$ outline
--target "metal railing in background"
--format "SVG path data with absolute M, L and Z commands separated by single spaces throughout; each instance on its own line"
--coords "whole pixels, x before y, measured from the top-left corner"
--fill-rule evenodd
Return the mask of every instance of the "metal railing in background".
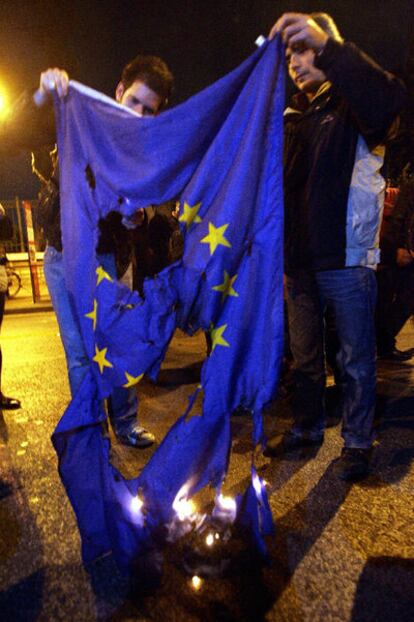
M 26 216 L 22 201 L 17 197 L 13 200 L 0 200 L 0 203 L 4 206 L 6 213 L 12 221 L 14 234 L 12 240 L 5 242 L 6 253 L 28 253 L 28 242 Z M 32 215 L 34 235 L 35 245 L 36 251 L 43 251 L 45 247 L 45 240 L 41 228 L 37 222 L 37 199 L 30 199 L 29 201 L 32 207 Z
M 4 243 L 7 256 L 11 261 L 21 280 L 22 294 L 31 292 L 33 302 L 39 302 L 43 294 L 47 293 L 41 268 L 45 241 L 42 230 L 37 221 L 37 199 L 22 201 L 17 196 L 14 200 L 0 200 L 13 224 L 13 238 Z

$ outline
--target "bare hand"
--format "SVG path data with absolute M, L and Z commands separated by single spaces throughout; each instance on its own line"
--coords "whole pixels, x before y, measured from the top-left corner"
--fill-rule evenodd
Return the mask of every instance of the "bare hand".
M 411 264 L 414 260 L 414 258 L 412 254 L 407 249 L 403 248 L 398 248 L 396 254 L 396 262 L 399 267 L 405 267 Z
M 178 220 L 179 216 L 179 208 L 180 206 L 179 201 L 176 201 L 175 206 L 171 213 L 171 214 L 174 218 Z
M 69 77 L 66 71 L 58 68 L 50 68 L 41 73 L 40 78 L 39 87 L 33 97 L 35 104 L 39 107 L 43 106 L 49 99 L 53 91 L 56 91 L 59 97 L 63 98 L 67 95 L 69 82 Z
M 277 21 L 272 28 L 269 34 L 269 39 L 273 39 L 277 34 L 281 34 L 284 43 L 291 48 L 297 44 L 301 44 L 317 52 L 321 51 L 324 47 L 329 37 L 308 14 L 296 13 L 284 13 Z

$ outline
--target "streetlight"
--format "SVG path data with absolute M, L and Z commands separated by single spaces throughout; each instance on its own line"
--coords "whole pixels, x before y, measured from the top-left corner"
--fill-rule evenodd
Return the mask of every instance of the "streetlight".
M 1 84 L 0 87 L 0 119 L 2 119 L 7 115 L 8 111 L 8 105 L 7 96 L 5 90 Z

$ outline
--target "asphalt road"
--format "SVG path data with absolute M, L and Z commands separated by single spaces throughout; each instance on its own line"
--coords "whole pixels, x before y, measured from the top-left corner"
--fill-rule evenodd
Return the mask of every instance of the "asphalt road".
M 74 515 L 59 479 L 50 436 L 69 399 L 64 359 L 53 312 L 7 315 L 4 321 L 1 339 L 4 360 L 3 391 L 22 400 L 21 411 L 4 411 L 0 421 L 0 618 L 1 622 L 123 620 L 143 620 L 199 622 L 209 621 L 402 622 L 414 620 L 414 364 L 400 365 L 382 362 L 379 366 L 377 440 L 371 476 L 364 483 L 349 485 L 334 479 L 331 464 L 341 451 L 340 425 L 328 429 L 325 442 L 318 454 L 259 460 L 259 470 L 269 483 L 271 505 L 276 524 L 276 535 L 270 542 L 272 566 L 260 569 L 244 550 L 234 553 L 236 562 L 225 577 L 207 579 L 195 593 L 181 567 L 179 550 L 166 551 L 163 580 L 156 593 L 139 597 L 137 585 L 120 576 L 109 556 L 86 570 L 81 564 L 79 538 Z M 158 387 L 146 381 L 139 385 L 142 422 L 155 432 L 159 440 L 177 416 L 184 412 L 188 396 L 196 386 L 196 364 L 204 358 L 204 336 L 190 338 L 177 334 L 171 345 Z M 249 474 L 251 425 L 247 415 L 233 419 L 234 442 L 228 486 L 234 492 L 244 488 Z M 137 473 L 151 454 L 152 449 L 137 451 L 113 443 L 112 460 L 128 477 Z M 280 433 L 290 425 L 288 402 L 282 400 L 274 403 L 264 417 L 268 434 Z M 414 327 L 408 326 L 401 338 L 401 347 L 413 346 Z M 187 366 L 186 377 L 176 369 Z M 183 385 L 175 384 L 185 379 L 195 383 Z

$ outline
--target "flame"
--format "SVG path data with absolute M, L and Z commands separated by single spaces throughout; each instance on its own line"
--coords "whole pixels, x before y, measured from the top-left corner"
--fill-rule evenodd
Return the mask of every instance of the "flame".
M 237 508 L 236 502 L 234 498 L 220 494 L 217 498 L 217 505 L 220 506 L 220 509 L 225 510 L 229 512 L 236 512 Z
M 143 500 L 138 496 L 140 495 L 137 495 L 131 499 L 130 507 L 131 511 L 135 514 L 140 514 L 144 504 Z
M 235 499 L 231 497 L 220 494 L 216 496 L 215 505 L 213 512 L 213 516 L 221 520 L 226 522 L 233 523 L 236 517 L 237 511 L 237 504 Z
M 206 543 L 209 547 L 213 546 L 215 539 L 214 535 L 211 533 L 209 533 L 206 538 Z
M 201 588 L 202 584 L 202 580 L 199 576 L 195 575 L 196 576 L 193 576 L 191 580 L 191 584 L 192 588 L 196 591 L 199 591 Z
M 191 518 L 195 513 L 196 508 L 194 502 L 190 500 L 186 499 L 181 499 L 173 506 L 175 510 L 180 521 L 183 521 L 187 519 L 191 519 Z
M 173 509 L 176 513 L 180 521 L 184 521 L 188 519 L 192 519 L 196 511 L 196 507 L 193 501 L 188 499 L 188 494 L 190 486 L 186 483 L 179 491 L 176 496 L 173 503 Z
M 252 478 L 252 483 L 256 493 L 257 497 L 261 500 L 264 486 L 258 475 L 255 472 Z

